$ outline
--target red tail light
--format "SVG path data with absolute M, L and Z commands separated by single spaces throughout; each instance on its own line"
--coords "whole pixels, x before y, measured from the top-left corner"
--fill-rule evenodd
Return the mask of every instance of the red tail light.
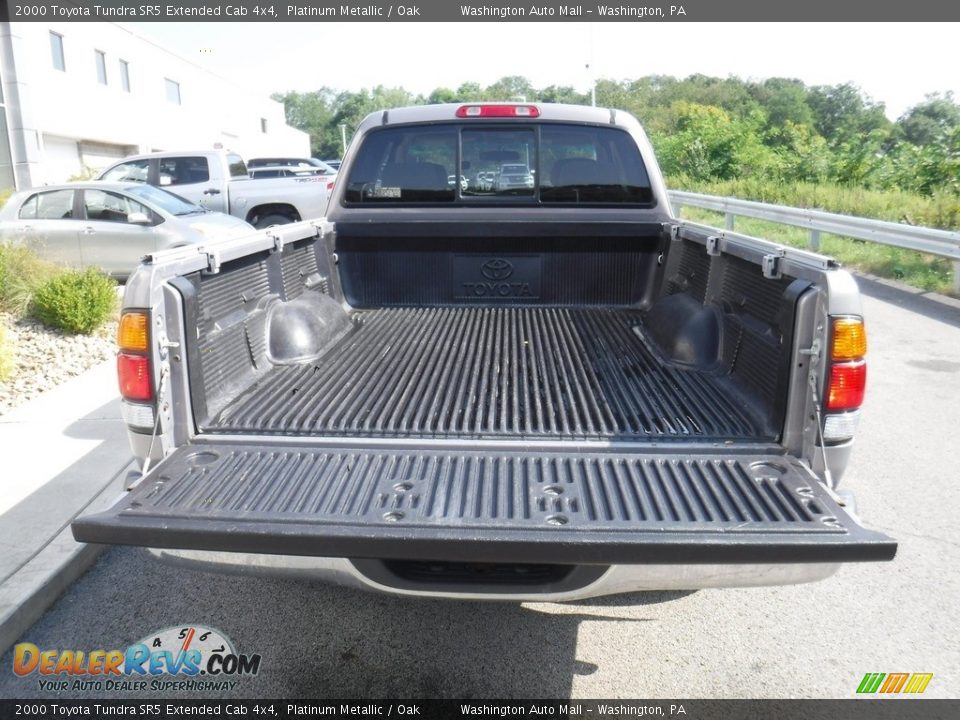
M 147 402 L 153 400 L 153 393 L 150 372 L 149 357 L 142 355 L 136 355 L 125 352 L 120 352 L 117 357 L 117 369 L 120 393 L 125 400 Z
M 328 181 L 327 185 L 326 186 L 327 191 L 331 191 L 334 189 L 335 185 L 335 181 Z
M 848 363 L 834 363 L 831 368 L 826 407 L 827 411 L 841 411 L 857 409 L 862 405 L 864 398 L 867 368 L 864 361 Z
M 539 109 L 535 106 L 522 104 L 518 105 L 508 104 L 476 104 L 472 105 L 463 105 L 457 109 L 456 114 L 457 118 L 536 118 L 540 116 Z

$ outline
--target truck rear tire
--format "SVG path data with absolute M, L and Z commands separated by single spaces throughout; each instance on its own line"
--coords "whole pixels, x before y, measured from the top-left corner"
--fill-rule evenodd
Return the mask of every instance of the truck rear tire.
M 280 214 L 272 213 L 259 217 L 253 224 L 256 229 L 264 229 L 276 225 L 287 224 L 293 222 L 291 217 Z

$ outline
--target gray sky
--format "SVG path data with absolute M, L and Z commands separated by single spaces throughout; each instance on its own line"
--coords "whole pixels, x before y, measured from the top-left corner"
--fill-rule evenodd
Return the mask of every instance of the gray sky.
M 468 80 L 487 85 L 506 75 L 524 75 L 536 86 L 571 85 L 582 91 L 589 90 L 592 70 L 598 78 L 631 79 L 654 73 L 684 77 L 693 73 L 759 79 L 776 76 L 798 78 L 810 85 L 855 82 L 874 99 L 886 103 L 888 116 L 895 118 L 930 92 L 951 90 L 960 98 L 960 71 L 956 53 L 960 31 L 958 23 L 857 23 L 477 23 L 127 23 L 129 27 L 228 78 L 266 94 L 290 90 L 309 91 L 325 85 L 346 91 L 383 84 L 424 94 L 439 86 L 454 88 Z

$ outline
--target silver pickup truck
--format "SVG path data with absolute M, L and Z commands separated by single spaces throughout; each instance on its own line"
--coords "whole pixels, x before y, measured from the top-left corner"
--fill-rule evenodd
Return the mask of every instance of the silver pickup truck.
M 118 182 L 143 182 L 166 189 L 210 210 L 228 213 L 244 220 L 259 228 L 323 217 L 333 182 L 330 177 L 312 176 L 254 180 L 248 176 L 246 165 L 239 155 L 217 150 L 186 152 L 163 152 L 131 156 L 101 172 L 97 179 Z
M 142 473 L 112 509 L 73 522 L 78 541 L 142 545 L 164 560 L 209 569 L 296 574 L 400 594 L 471 598 L 569 600 L 628 591 L 800 583 L 825 578 L 845 562 L 891 560 L 896 541 L 860 526 L 850 496 L 837 488 L 852 449 L 866 378 L 866 340 L 858 291 L 853 278 L 827 257 L 675 219 L 651 148 L 637 120 L 622 111 L 560 105 L 472 104 L 404 108 L 374 113 L 357 129 L 324 221 L 288 225 L 225 242 L 158 253 L 146 259 L 126 286 L 117 365 L 125 415 Z M 476 179 L 507 164 L 524 165 L 534 180 L 503 187 Z

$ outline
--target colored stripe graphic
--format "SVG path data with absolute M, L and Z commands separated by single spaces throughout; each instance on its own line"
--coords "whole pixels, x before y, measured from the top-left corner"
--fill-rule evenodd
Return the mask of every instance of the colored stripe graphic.
M 856 691 L 859 694 L 871 694 L 875 693 L 890 694 L 906 693 L 915 694 L 923 693 L 933 677 L 933 673 L 865 673 Z
M 885 676 L 885 673 L 866 673 L 857 689 L 856 693 L 874 693 L 876 692 Z
M 886 680 L 880 690 L 881 693 L 899 693 L 909 677 L 909 673 L 892 673 L 888 675 Z
M 916 673 L 912 675 L 903 692 L 906 693 L 923 693 L 934 675 L 931 673 Z

